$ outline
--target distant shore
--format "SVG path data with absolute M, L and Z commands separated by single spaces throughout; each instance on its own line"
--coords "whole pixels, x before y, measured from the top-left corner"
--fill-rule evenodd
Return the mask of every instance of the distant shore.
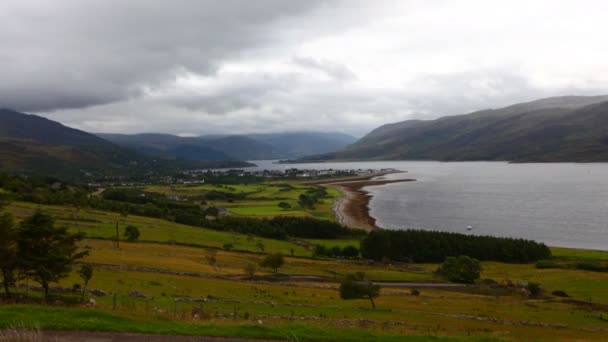
M 372 197 L 368 192 L 362 188 L 372 186 L 377 186 L 396 183 L 415 181 L 415 179 L 403 179 L 393 180 L 379 179 L 373 180 L 375 178 L 384 176 L 388 174 L 399 173 L 403 171 L 390 171 L 355 177 L 348 179 L 332 180 L 317 184 L 334 186 L 342 191 L 345 194 L 335 202 L 333 209 L 336 219 L 341 224 L 353 228 L 363 229 L 369 231 L 371 231 L 379 229 L 374 218 L 370 216 L 369 203 Z

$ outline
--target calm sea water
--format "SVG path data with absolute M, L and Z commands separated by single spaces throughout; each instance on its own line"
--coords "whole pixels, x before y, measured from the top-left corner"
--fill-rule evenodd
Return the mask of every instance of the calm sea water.
M 430 162 L 369 162 L 304 164 L 290 165 L 274 164 L 270 161 L 254 161 L 260 169 L 281 169 L 294 167 L 312 169 L 366 169 L 395 168 L 408 173 L 389 175 L 389 179 L 416 178 L 416 182 L 399 183 L 366 188 L 373 196 L 370 205 L 371 213 L 379 226 L 389 229 L 420 228 L 464 233 L 527 238 L 544 242 L 550 245 L 608 250 L 608 164 L 576 164 L 572 163 L 544 164 L 512 164 L 500 162 L 458 162 L 452 163 Z

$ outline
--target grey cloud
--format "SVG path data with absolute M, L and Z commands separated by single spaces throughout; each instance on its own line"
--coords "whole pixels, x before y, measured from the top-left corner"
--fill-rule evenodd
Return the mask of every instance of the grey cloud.
M 318 60 L 311 57 L 293 57 L 293 63 L 299 66 L 316 70 L 320 71 L 324 73 L 328 76 L 335 79 L 339 80 L 348 81 L 357 79 L 356 74 L 346 66 L 342 64 L 323 60 Z
M 341 131 L 357 135 L 362 135 L 382 124 L 410 119 L 432 119 L 447 115 L 464 114 L 472 111 L 509 105 L 517 102 L 565 93 L 592 94 L 593 90 L 583 91 L 571 88 L 563 88 L 551 92 L 535 87 L 522 75 L 508 68 L 422 76 L 409 82 L 398 89 L 372 89 L 355 84 L 346 85 L 336 80 L 323 82 L 289 73 L 271 76 L 262 72 L 256 72 L 244 74 L 224 75 L 217 81 L 221 86 L 201 95 L 177 91 L 173 93 L 137 99 L 127 102 L 90 108 L 86 110 L 73 110 L 54 113 L 50 116 L 77 128 L 93 131 L 135 133 L 142 132 L 190 133 L 195 134 L 268 132 L 277 131 L 296 131 L 306 129 L 324 131 Z M 96 118 L 86 121 L 82 118 Z
M 249 50 L 263 47 L 276 39 L 274 23 L 305 13 L 315 8 L 322 1 L 304 1 L 258 0 L 198 1 L 192 0 L 168 1 L 118 0 L 64 1 L 15 1 L 3 1 L 0 5 L 0 60 L 2 71 L 0 82 L 0 105 L 26 111 L 47 111 L 65 108 L 78 108 L 124 100 L 139 95 L 142 87 L 159 87 L 183 70 L 211 76 L 224 60 L 237 57 Z

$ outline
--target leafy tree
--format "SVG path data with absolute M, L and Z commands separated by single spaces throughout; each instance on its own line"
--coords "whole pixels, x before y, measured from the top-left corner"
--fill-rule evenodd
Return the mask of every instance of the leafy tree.
M 128 225 L 125 229 L 124 236 L 125 236 L 127 241 L 132 242 L 134 242 L 138 240 L 140 236 L 140 232 L 138 228 L 132 225 Z
M 14 272 L 16 267 L 17 249 L 17 244 L 16 240 L 17 236 L 17 232 L 13 218 L 9 213 L 3 213 L 0 217 L 0 269 L 6 297 L 10 297 L 10 286 L 15 282 Z
M 467 256 L 460 256 L 456 257 L 447 257 L 441 266 L 438 270 L 438 273 L 450 281 L 462 283 L 471 283 L 480 278 L 481 267 L 478 260 Z
M 339 291 L 340 291 L 340 297 L 345 300 L 356 299 L 369 299 L 373 309 L 377 308 L 373 299 L 378 297 L 380 293 L 380 286 L 374 284 L 370 281 L 365 279 L 365 275 L 359 271 L 358 273 L 347 276 L 345 280 L 341 283 Z
M 233 249 L 234 248 L 234 244 L 230 243 L 226 243 L 223 245 L 223 249 L 227 251 L 229 251 Z
M 71 234 L 67 231 L 67 227 L 55 227 L 54 220 L 49 214 L 38 211 L 21 222 L 17 238 L 17 244 L 18 248 L 17 257 L 19 269 L 28 277 L 37 282 L 44 288 L 44 300 L 48 299 L 49 283 L 57 282 L 71 273 L 73 262 L 83 257 L 89 252 L 77 252 L 78 248 L 76 243 L 84 237 L 83 233 Z
M 268 255 L 260 262 L 260 266 L 270 268 L 276 273 L 280 267 L 284 264 L 284 258 L 282 253 L 274 253 Z
M 83 281 L 84 284 L 82 288 L 82 300 L 84 300 L 85 295 L 88 284 L 91 279 L 93 275 L 93 267 L 89 264 L 83 264 L 80 269 L 79 271 L 79 275 Z
M 278 205 L 281 209 L 286 210 L 291 208 L 292 207 L 289 203 L 285 202 L 279 202 Z
M 261 251 L 259 252 L 264 252 L 265 248 L 265 247 L 262 241 L 260 240 L 259 239 L 256 243 L 256 248 Z

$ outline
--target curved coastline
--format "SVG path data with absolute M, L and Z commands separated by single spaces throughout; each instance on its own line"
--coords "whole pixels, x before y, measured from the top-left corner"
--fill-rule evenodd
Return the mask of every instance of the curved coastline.
M 376 224 L 376 220 L 370 215 L 369 203 L 372 197 L 365 189 L 367 187 L 384 185 L 388 184 L 415 181 L 415 179 L 399 179 L 397 180 L 373 179 L 390 173 L 384 173 L 371 175 L 360 180 L 344 181 L 335 181 L 322 184 L 333 186 L 342 191 L 345 194 L 335 202 L 333 206 L 334 215 L 339 223 L 348 227 L 362 229 L 369 231 L 380 229 Z

